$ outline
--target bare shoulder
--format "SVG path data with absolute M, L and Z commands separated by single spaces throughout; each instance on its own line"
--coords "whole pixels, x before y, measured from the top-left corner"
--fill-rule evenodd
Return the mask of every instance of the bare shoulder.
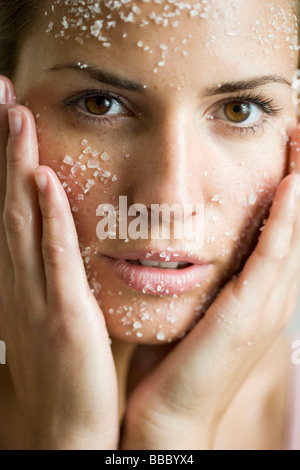
M 283 450 L 285 443 L 286 435 L 286 419 L 289 387 L 290 369 L 290 344 L 287 338 L 281 336 L 272 345 L 253 369 L 237 394 L 223 418 L 216 437 L 215 449 L 252 450 Z

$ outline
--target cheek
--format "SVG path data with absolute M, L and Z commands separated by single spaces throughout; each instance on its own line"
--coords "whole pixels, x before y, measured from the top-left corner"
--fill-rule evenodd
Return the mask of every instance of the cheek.
M 121 152 L 117 153 L 116 149 L 111 145 L 107 145 L 93 136 L 89 140 L 83 130 L 80 135 L 69 132 L 60 133 L 50 127 L 43 126 L 39 132 L 40 154 L 40 164 L 47 165 L 55 171 L 68 197 L 77 227 L 79 237 L 85 244 L 90 240 L 95 240 L 97 220 L 96 216 L 97 208 L 100 204 L 111 204 L 117 208 L 119 194 L 125 194 L 127 186 L 127 171 L 128 153 Z
M 286 149 L 286 140 L 279 131 L 277 134 L 260 139 L 258 143 L 243 145 L 235 149 L 233 145 L 228 152 L 224 148 L 222 153 L 223 165 L 218 165 L 216 161 L 212 164 L 212 170 L 206 173 L 207 182 L 206 191 L 206 217 L 205 234 L 206 250 L 214 255 L 223 269 L 227 266 L 237 268 L 244 257 L 250 253 L 256 242 L 260 227 L 268 214 L 269 208 L 279 183 L 287 173 L 288 165 L 288 157 Z

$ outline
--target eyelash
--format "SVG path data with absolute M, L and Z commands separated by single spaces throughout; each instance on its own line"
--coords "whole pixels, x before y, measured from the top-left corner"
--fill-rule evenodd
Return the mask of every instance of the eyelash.
M 114 94 L 108 89 L 104 88 L 100 90 L 87 90 L 83 93 L 70 98 L 64 101 L 64 106 L 75 109 L 77 119 L 87 121 L 96 125 L 101 125 L 112 127 L 119 121 L 121 115 L 94 116 L 91 114 L 86 114 L 82 111 L 78 111 L 76 107 L 81 100 L 87 99 L 95 96 L 110 100 L 112 99 L 120 103 L 121 105 L 127 107 L 124 98 L 120 95 Z M 239 94 L 230 96 L 215 106 L 215 111 L 228 104 L 234 102 L 252 104 L 258 106 L 266 115 L 275 116 L 281 113 L 283 109 L 273 103 L 273 100 L 263 96 L 262 94 L 256 94 L 240 92 Z M 250 133 L 253 135 L 264 129 L 264 124 L 269 121 L 265 119 L 258 123 L 246 126 L 230 124 L 228 122 L 218 119 L 222 122 L 222 126 L 226 130 L 244 136 Z M 134 114 L 128 114 L 124 113 L 124 116 L 132 115 Z
M 119 102 L 122 106 L 127 107 L 124 98 L 120 95 L 114 94 L 108 89 L 103 88 L 99 90 L 87 90 L 83 93 L 75 96 L 68 99 L 63 102 L 64 106 L 75 110 L 77 119 L 87 121 L 96 125 L 101 125 L 113 127 L 115 123 L 119 122 L 120 115 L 96 116 L 91 115 L 93 114 L 86 114 L 82 111 L 78 111 L 75 106 L 82 100 L 87 99 L 93 97 L 100 97 L 108 100 L 112 100 Z M 129 114 L 124 113 L 125 116 L 131 115 L 129 111 Z
M 254 95 L 250 92 L 241 92 L 237 95 L 230 96 L 224 100 L 214 109 L 217 110 L 221 107 L 233 102 L 250 104 L 258 106 L 266 115 L 273 116 L 277 116 L 284 110 L 280 107 L 275 105 L 272 99 L 265 97 L 261 94 L 258 93 Z M 268 122 L 267 119 L 263 119 L 262 121 L 246 126 L 230 124 L 229 122 L 222 120 L 222 126 L 231 132 L 236 133 L 243 136 L 245 135 L 252 134 L 252 135 L 264 130 L 264 124 Z

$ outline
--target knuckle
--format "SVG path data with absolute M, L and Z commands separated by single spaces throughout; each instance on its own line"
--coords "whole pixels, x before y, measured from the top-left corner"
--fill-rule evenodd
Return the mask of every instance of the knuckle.
M 3 216 L 3 220 L 5 228 L 8 234 L 12 236 L 20 234 L 25 227 L 30 223 L 31 217 L 27 214 L 20 208 L 16 206 L 7 206 L 4 210 Z
M 11 153 L 13 152 L 7 152 L 7 165 L 8 171 L 13 171 L 20 167 L 23 163 L 24 161 L 24 155 L 21 154 L 21 152 L 17 152 Z
M 49 263 L 53 265 L 57 265 L 60 264 L 65 261 L 66 253 L 65 247 L 63 245 L 59 240 L 50 239 L 46 239 L 44 238 L 42 242 L 42 251 L 44 259 Z
M 259 263 L 267 269 L 269 265 L 276 269 L 280 268 L 282 264 L 288 255 L 289 253 L 289 242 L 285 237 L 274 240 L 271 247 L 266 247 L 258 244 L 255 254 L 258 259 Z

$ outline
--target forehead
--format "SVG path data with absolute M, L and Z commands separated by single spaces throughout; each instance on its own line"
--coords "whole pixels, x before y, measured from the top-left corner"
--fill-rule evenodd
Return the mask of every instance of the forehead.
M 41 44 L 47 44 L 47 56 L 49 60 L 58 61 L 64 55 L 75 60 L 79 57 L 90 62 L 106 65 L 117 64 L 119 72 L 128 72 L 133 70 L 139 74 L 152 72 L 155 76 L 175 73 L 192 68 L 197 65 L 198 74 L 211 72 L 212 67 L 222 81 L 223 75 L 244 74 L 245 66 L 275 72 L 279 69 L 289 75 L 297 62 L 298 50 L 298 26 L 296 16 L 288 0 L 267 1 L 257 0 L 237 0 L 230 2 L 223 0 L 203 0 L 184 2 L 172 0 L 102 0 L 97 1 L 85 0 L 54 0 L 46 3 L 38 28 Z

